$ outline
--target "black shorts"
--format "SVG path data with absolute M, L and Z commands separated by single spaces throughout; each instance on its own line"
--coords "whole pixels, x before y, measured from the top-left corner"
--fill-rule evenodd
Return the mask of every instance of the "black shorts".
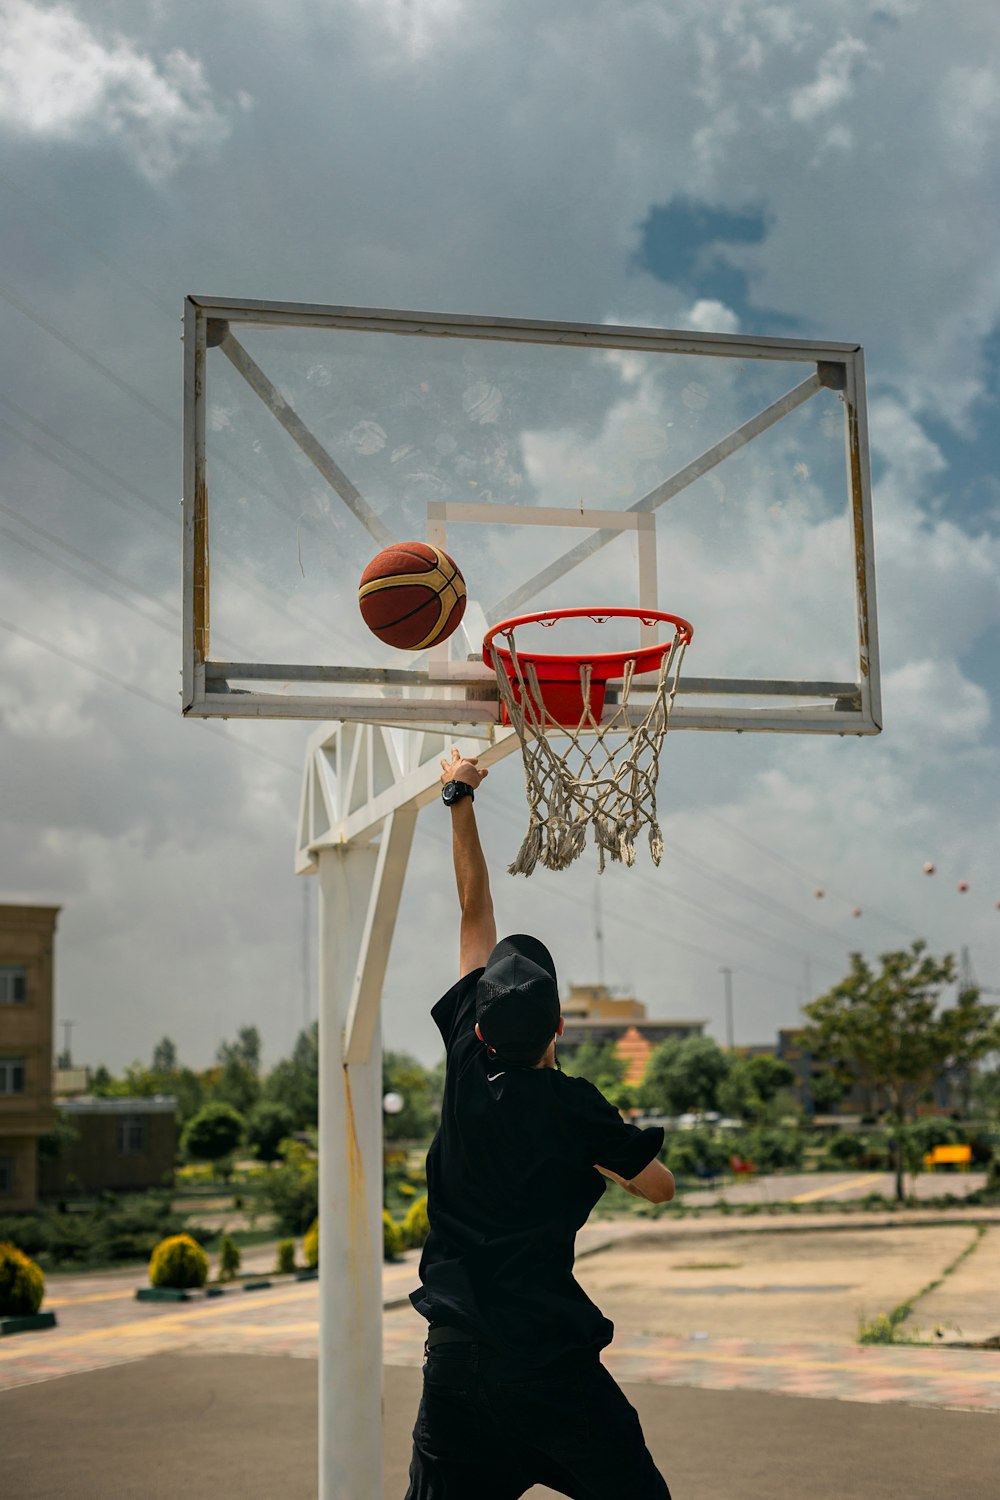
M 424 1386 L 414 1431 L 407 1500 L 515 1500 L 540 1483 L 576 1500 L 670 1500 L 669 1490 L 646 1447 L 637 1413 L 597 1356 L 562 1374 L 514 1366 L 485 1345 L 458 1341 L 425 1347 Z

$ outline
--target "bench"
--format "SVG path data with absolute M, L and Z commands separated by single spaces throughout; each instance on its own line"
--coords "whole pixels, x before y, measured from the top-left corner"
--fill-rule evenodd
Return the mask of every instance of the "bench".
M 923 1163 L 926 1170 L 932 1171 L 939 1165 L 958 1165 L 962 1171 L 966 1171 L 971 1163 L 972 1151 L 970 1145 L 939 1145 L 923 1156 Z

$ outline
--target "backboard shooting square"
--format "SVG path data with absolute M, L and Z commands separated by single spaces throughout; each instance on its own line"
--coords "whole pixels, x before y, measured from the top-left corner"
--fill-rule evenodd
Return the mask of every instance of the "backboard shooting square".
M 881 728 L 871 509 L 863 356 L 859 345 L 408 312 L 191 298 L 185 316 L 184 636 L 183 712 L 195 716 L 300 718 L 458 730 L 488 741 L 505 731 L 494 672 L 481 661 L 483 635 L 501 619 L 550 609 L 627 607 L 676 612 L 695 625 L 672 711 L 671 728 L 873 734 Z M 454 636 L 422 654 L 390 649 L 366 629 L 357 604 L 358 578 L 374 554 L 391 543 L 418 540 L 446 549 L 464 573 L 470 602 Z M 608 651 L 643 643 L 646 627 L 633 620 L 575 624 L 566 649 Z M 649 687 L 632 685 L 638 723 Z

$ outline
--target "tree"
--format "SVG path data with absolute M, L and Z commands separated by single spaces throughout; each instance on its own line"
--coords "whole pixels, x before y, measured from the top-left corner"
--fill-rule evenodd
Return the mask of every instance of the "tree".
M 318 1216 L 318 1166 L 316 1158 L 300 1142 L 289 1140 L 283 1144 L 283 1165 L 266 1175 L 262 1183 L 262 1194 L 274 1213 L 280 1230 L 294 1235 L 304 1233 Z
M 581 1043 L 563 1065 L 568 1075 L 586 1078 L 603 1093 L 608 1096 L 623 1085 L 626 1062 L 618 1055 L 613 1041 L 600 1042 L 588 1040 Z
M 245 1026 L 240 1029 L 235 1042 L 221 1042 L 217 1052 L 217 1061 L 222 1069 L 212 1092 L 216 1099 L 229 1104 L 243 1115 L 247 1115 L 258 1101 L 261 1091 L 259 1075 L 261 1046 L 259 1032 L 255 1026 Z
M 163 1037 L 156 1045 L 153 1051 L 151 1068 L 154 1073 L 173 1073 L 178 1068 L 178 1056 L 176 1047 L 173 1041 L 167 1037 Z
M 235 1043 L 221 1042 L 217 1052 L 217 1061 L 225 1067 L 230 1062 L 238 1063 L 255 1077 L 259 1076 L 260 1068 L 261 1038 L 258 1029 L 254 1026 L 245 1026 L 239 1029 Z
M 287 1105 L 271 1101 L 262 1101 L 255 1106 L 248 1119 L 246 1137 L 247 1143 L 261 1160 L 270 1163 L 278 1159 L 281 1143 L 293 1133 L 295 1126 L 294 1115 Z
M 404 1100 L 404 1108 L 396 1115 L 384 1115 L 384 1139 L 389 1140 L 421 1140 L 430 1138 L 436 1130 L 440 1115 L 440 1104 L 435 1105 L 433 1076 L 411 1055 L 404 1052 L 386 1051 L 383 1056 L 382 1081 L 384 1095 L 390 1092 L 396 1093 Z
M 815 1111 L 821 1114 L 828 1113 L 833 1110 L 843 1097 L 846 1091 L 845 1082 L 829 1069 L 825 1069 L 811 1079 L 811 1095 Z
M 926 942 L 916 941 L 910 949 L 881 954 L 879 972 L 875 972 L 860 953 L 852 953 L 849 973 L 836 987 L 804 1007 L 809 1021 L 802 1044 L 845 1080 L 857 1079 L 883 1100 L 894 1129 L 893 1150 L 897 1200 L 904 1198 L 904 1135 L 921 1095 L 940 1073 L 970 1066 L 1000 1045 L 996 1006 L 981 1004 L 976 988 L 960 992 L 951 1008 L 938 1009 L 942 989 L 956 980 L 953 955 L 938 960 L 926 953 Z
M 672 1040 L 659 1044 L 650 1058 L 644 1078 L 638 1092 L 639 1101 L 643 1107 L 678 1115 L 687 1111 L 708 1111 L 717 1108 L 719 1086 L 729 1073 L 731 1064 L 728 1056 L 712 1038 L 692 1036 L 679 1041 Z
M 280 1061 L 269 1073 L 263 1087 L 263 1097 L 271 1101 L 282 1103 L 290 1108 L 295 1118 L 296 1127 L 301 1129 L 318 1125 L 318 1023 L 314 1022 L 309 1028 L 299 1034 L 291 1058 Z
M 245 1127 L 244 1117 L 229 1104 L 217 1101 L 205 1105 L 189 1122 L 182 1136 L 182 1150 L 190 1157 L 215 1163 L 232 1153 L 243 1138 Z
M 726 1115 L 757 1122 L 767 1113 L 767 1107 L 782 1090 L 787 1090 L 794 1082 L 794 1072 L 788 1064 L 770 1055 L 763 1055 L 739 1058 L 733 1063 L 728 1074 L 719 1084 L 717 1095 L 719 1108 Z

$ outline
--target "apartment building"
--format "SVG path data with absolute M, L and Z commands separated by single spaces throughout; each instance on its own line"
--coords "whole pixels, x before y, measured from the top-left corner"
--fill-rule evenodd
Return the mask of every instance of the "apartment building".
M 60 907 L 0 904 L 0 1213 L 35 1208 L 38 1195 L 38 1138 L 55 1127 L 56 1115 L 53 1100 L 53 993 L 55 928 Z

